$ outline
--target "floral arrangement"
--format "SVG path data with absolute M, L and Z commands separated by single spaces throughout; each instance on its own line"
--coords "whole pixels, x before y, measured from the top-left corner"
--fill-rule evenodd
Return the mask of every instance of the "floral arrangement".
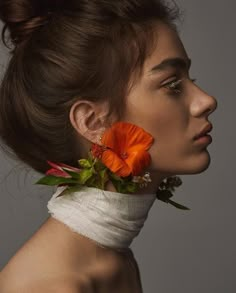
M 152 145 L 154 140 L 152 136 L 141 128 L 133 124 L 124 122 L 116 122 L 108 129 L 104 133 L 101 138 L 101 144 L 92 144 L 91 148 L 88 154 L 88 158 L 78 160 L 78 168 L 61 163 L 57 163 L 50 161 L 46 161 L 52 168 L 47 171 L 45 176 L 35 183 L 53 186 L 67 186 L 58 196 L 64 195 L 68 192 L 79 190 L 82 186 L 95 187 L 104 190 L 107 182 L 111 181 L 117 191 L 121 193 L 134 193 L 140 188 L 145 187 L 151 181 L 150 174 L 147 172 L 141 175 L 144 169 L 149 166 L 151 159 L 148 150 Z M 176 176 L 167 178 L 166 182 L 162 182 L 157 192 L 158 199 L 171 204 L 178 208 L 188 210 L 188 208 L 170 200 L 176 187 L 180 186 L 183 183 L 179 177 Z

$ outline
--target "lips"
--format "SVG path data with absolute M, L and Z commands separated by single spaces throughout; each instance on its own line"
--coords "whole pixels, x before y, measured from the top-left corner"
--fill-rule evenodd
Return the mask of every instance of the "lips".
M 195 140 L 203 136 L 207 135 L 207 133 L 211 131 L 213 128 L 212 124 L 207 124 L 201 131 L 201 132 L 194 136 L 194 140 Z

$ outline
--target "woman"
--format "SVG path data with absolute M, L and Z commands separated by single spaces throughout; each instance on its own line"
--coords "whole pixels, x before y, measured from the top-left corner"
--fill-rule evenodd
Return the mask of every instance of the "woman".
M 194 174 L 202 172 L 209 166 L 210 158 L 207 148 L 212 138 L 206 135 L 213 128 L 207 117 L 217 108 L 217 101 L 199 88 L 189 76 L 190 60 L 178 35 L 175 23 L 179 16 L 177 7 L 170 8 L 164 1 L 146 0 L 133 0 L 107 1 L 103 0 L 63 1 L 2 1 L 0 3 L 0 15 L 5 25 L 3 40 L 8 30 L 13 46 L 12 55 L 1 86 L 0 133 L 5 145 L 23 161 L 37 171 L 48 174 L 40 183 L 59 186 L 47 206 L 51 216 L 7 264 L 0 275 L 0 292 L 142 292 L 138 267 L 129 246 L 142 227 L 155 198 L 156 191 L 161 189 L 164 180 L 178 174 Z M 73 189 L 76 180 L 80 180 L 80 190 Z M 168 195 L 163 201 L 171 202 Z

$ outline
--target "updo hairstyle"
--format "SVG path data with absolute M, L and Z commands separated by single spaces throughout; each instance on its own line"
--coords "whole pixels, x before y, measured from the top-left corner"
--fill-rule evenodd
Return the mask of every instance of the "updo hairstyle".
M 151 0 L 35 0 L 0 0 L 0 18 L 4 24 L 2 32 L 2 41 L 10 50 L 10 59 L 2 80 L 0 90 L 0 136 L 4 150 L 12 154 L 38 172 L 44 173 L 48 168 L 47 160 L 65 163 L 77 167 L 77 161 L 80 157 L 80 148 L 77 142 L 78 136 L 71 124 L 69 118 L 69 113 L 72 106 L 79 98 L 98 103 L 107 100 L 109 104 L 110 114 L 115 113 L 121 120 L 130 80 L 134 73 L 140 73 L 145 59 L 152 49 L 154 42 L 153 26 L 161 20 L 176 29 L 175 21 L 179 18 L 179 10 L 173 1 L 171 5 L 165 1 Z

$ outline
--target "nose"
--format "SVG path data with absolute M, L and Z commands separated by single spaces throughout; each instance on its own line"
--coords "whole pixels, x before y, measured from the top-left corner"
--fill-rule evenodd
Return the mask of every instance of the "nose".
M 218 104 L 216 98 L 210 95 L 205 92 L 200 88 L 195 85 L 195 88 L 193 94 L 193 99 L 191 105 L 191 114 L 196 117 L 202 116 L 206 116 L 207 117 L 217 109 Z

